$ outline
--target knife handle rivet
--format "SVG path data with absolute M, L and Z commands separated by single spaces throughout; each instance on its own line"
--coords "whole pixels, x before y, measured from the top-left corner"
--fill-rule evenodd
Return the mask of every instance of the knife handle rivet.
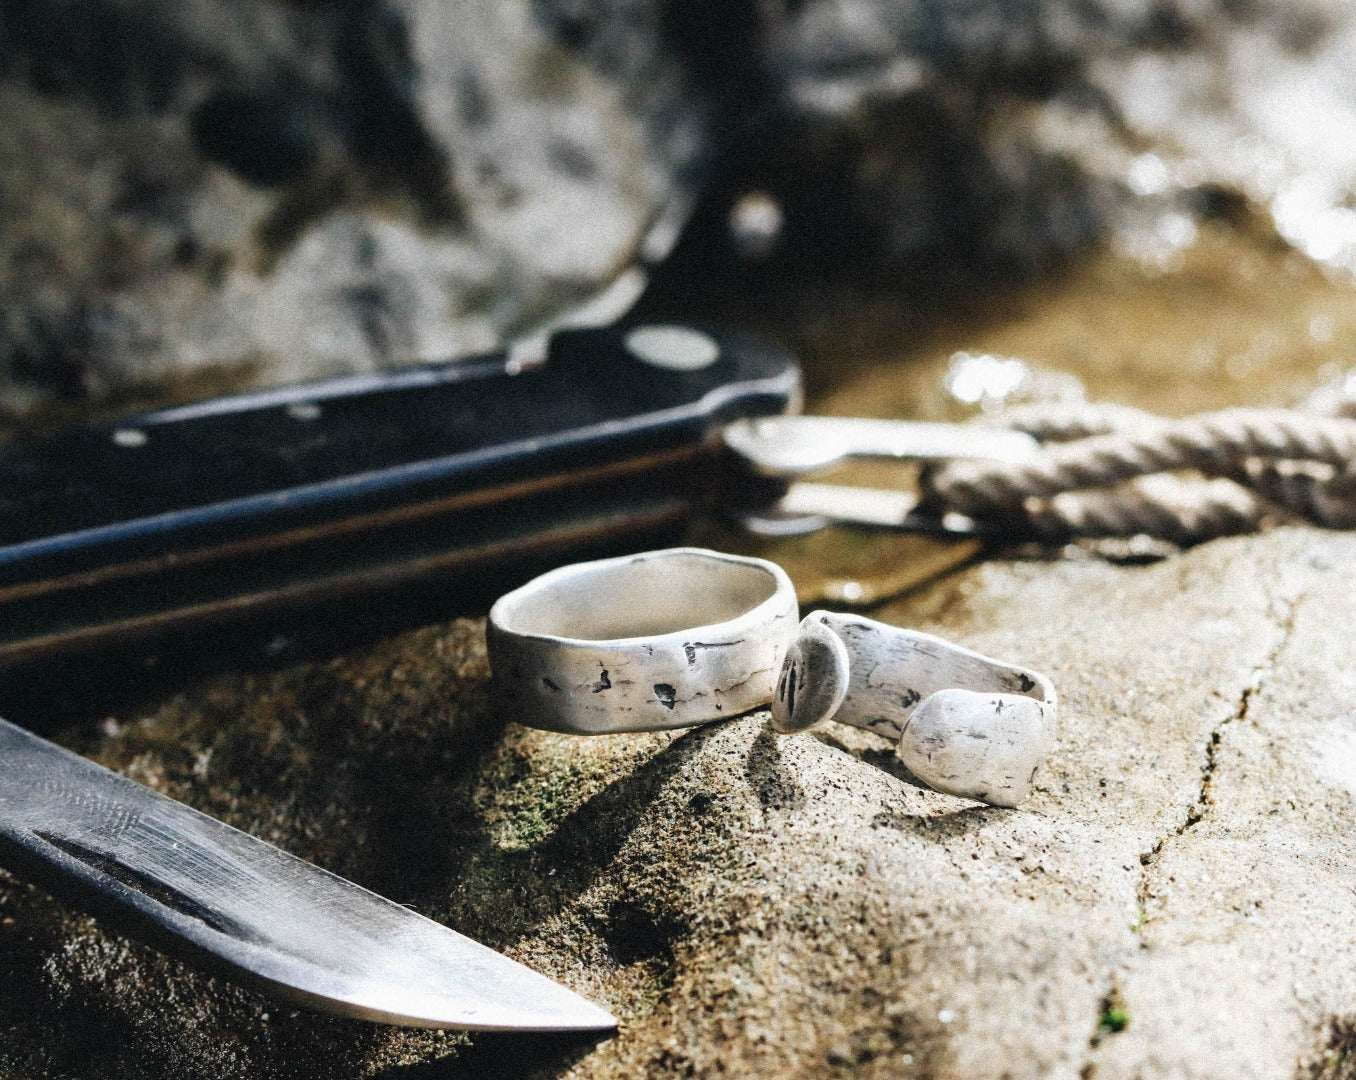
M 320 406 L 314 402 L 308 401 L 299 401 L 288 404 L 285 410 L 288 416 L 297 421 L 308 422 L 319 419 L 322 411 Z
M 125 448 L 137 448 L 145 446 L 150 440 L 144 431 L 134 428 L 120 428 L 114 430 L 110 436 L 115 445 Z
M 721 353 L 717 342 L 709 336 L 689 327 L 661 324 L 639 326 L 625 337 L 625 348 L 636 358 L 652 366 L 668 370 L 685 372 L 701 370 L 715 363 Z

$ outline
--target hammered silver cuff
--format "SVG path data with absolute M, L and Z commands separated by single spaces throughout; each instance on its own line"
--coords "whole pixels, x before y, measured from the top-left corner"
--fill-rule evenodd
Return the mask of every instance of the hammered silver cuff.
M 773 727 L 784 734 L 807 730 L 829 720 L 868 730 L 895 741 L 897 756 L 915 777 L 937 790 L 1001 806 L 1014 806 L 1029 794 L 1036 772 L 1053 750 L 1058 699 L 1051 681 L 1037 671 L 998 661 L 935 636 L 893 626 L 855 615 L 816 610 L 806 617 L 784 663 L 772 708 Z
M 500 694 L 527 724 L 556 731 L 590 734 L 649 731 L 688 727 L 746 712 L 769 704 L 787 650 L 795 638 L 798 610 L 794 587 L 783 569 L 774 563 L 696 548 L 676 548 L 568 566 L 543 575 L 498 600 L 490 611 L 487 632 L 490 659 Z
M 1014 806 L 1030 792 L 1036 771 L 1053 747 L 1057 699 L 1050 681 L 1037 672 L 989 658 L 939 638 L 852 615 L 817 610 L 798 624 L 795 591 L 785 572 L 773 562 L 694 548 L 677 548 L 568 566 L 543 575 L 501 598 L 490 611 L 487 633 L 491 664 L 501 698 L 525 724 L 561 732 L 596 734 L 663 730 L 698 725 L 771 705 L 774 729 L 787 735 L 833 720 L 894 739 L 899 758 L 917 779 L 938 790 L 1002 806 Z

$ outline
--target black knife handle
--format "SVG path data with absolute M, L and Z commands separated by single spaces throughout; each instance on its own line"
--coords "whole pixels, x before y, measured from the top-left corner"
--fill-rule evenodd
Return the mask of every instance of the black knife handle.
M 647 360 L 632 346 L 636 325 L 557 333 L 544 364 L 516 372 L 509 353 L 251 393 L 0 444 L 0 667 L 108 638 L 171 630 L 185 622 L 301 605 L 342 593 L 381 590 L 419 576 L 492 563 L 532 549 L 561 549 L 682 515 L 685 480 L 721 425 L 734 418 L 784 412 L 799 395 L 799 372 L 784 352 L 728 331 L 684 329 L 709 341 L 714 360 L 685 370 Z

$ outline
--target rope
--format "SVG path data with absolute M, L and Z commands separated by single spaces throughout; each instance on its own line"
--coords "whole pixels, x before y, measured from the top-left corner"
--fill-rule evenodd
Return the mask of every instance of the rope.
M 1302 519 L 1328 528 L 1356 528 L 1356 418 L 1276 410 L 1236 408 L 1171 420 L 1123 405 L 1076 406 L 1027 406 L 998 418 L 1002 425 L 1029 433 L 1044 445 L 1035 459 L 1016 463 L 956 460 L 928 471 L 923 479 L 930 506 L 1047 540 L 1146 535 L 1185 545 L 1228 534 L 1254 531 L 1276 521 Z

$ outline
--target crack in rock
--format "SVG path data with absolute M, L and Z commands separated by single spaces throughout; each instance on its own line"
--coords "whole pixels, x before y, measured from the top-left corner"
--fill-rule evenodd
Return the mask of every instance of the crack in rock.
M 1295 615 L 1304 598 L 1304 594 L 1298 593 L 1288 598 L 1273 601 L 1271 607 L 1280 609 L 1274 621 L 1278 634 L 1277 640 L 1253 669 L 1250 677 L 1240 694 L 1234 711 L 1214 726 L 1207 739 L 1197 796 L 1192 805 L 1188 807 L 1180 825 L 1160 838 L 1151 849 L 1140 856 L 1142 869 L 1137 895 L 1141 911 L 1145 911 L 1152 894 L 1150 883 L 1153 868 L 1167 843 L 1186 834 L 1206 817 L 1213 805 L 1213 792 L 1219 755 L 1226 730 L 1236 724 L 1247 720 L 1253 700 L 1293 636 Z M 1135 934 L 1141 935 L 1146 918 L 1142 917 L 1136 921 Z
M 1235 708 L 1212 728 L 1207 739 L 1196 798 L 1186 810 L 1180 824 L 1157 840 L 1151 848 L 1140 855 L 1141 871 L 1136 890 L 1137 915 L 1131 930 L 1141 949 L 1148 948 L 1144 938 L 1144 928 L 1149 919 L 1149 907 L 1154 895 L 1153 880 L 1154 868 L 1168 843 L 1185 835 L 1204 819 L 1213 807 L 1215 779 L 1225 732 L 1232 726 L 1248 719 L 1253 701 L 1293 637 L 1296 614 L 1308 594 L 1301 590 L 1288 597 L 1272 598 L 1269 605 L 1277 638 L 1254 668 L 1240 693 Z M 1119 985 L 1113 975 L 1108 982 L 1112 990 L 1098 1002 L 1098 1016 L 1088 1047 L 1088 1056 L 1079 1076 L 1086 1080 L 1095 1075 L 1096 1065 L 1093 1055 L 1108 1035 L 1118 1033 L 1128 1022 L 1129 1014 L 1120 995 Z M 1117 1023 L 1122 1016 L 1126 1023 Z

